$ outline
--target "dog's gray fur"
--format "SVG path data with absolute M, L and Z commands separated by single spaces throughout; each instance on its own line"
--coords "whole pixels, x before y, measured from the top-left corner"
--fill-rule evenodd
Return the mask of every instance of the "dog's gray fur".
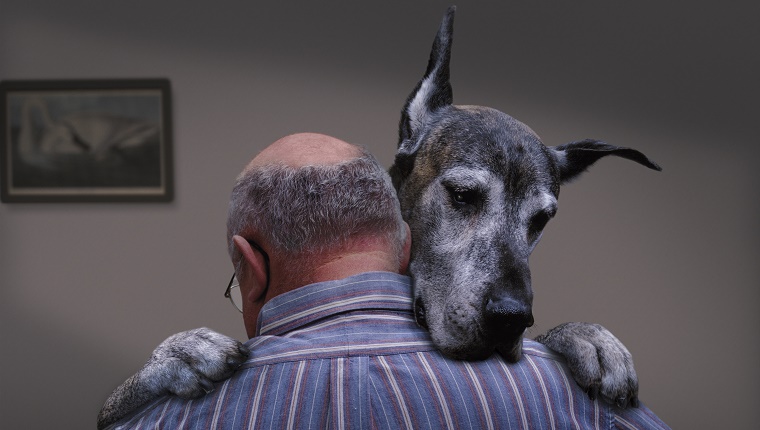
M 445 16 L 434 43 L 426 73 L 406 102 L 400 122 L 398 152 L 390 172 L 398 192 L 403 215 L 412 230 L 412 258 L 409 269 L 414 281 L 415 312 L 419 323 L 429 329 L 433 341 L 446 355 L 461 359 L 479 359 L 487 357 L 496 349 L 509 361 L 517 361 L 521 354 L 521 339 L 525 329 L 533 324 L 531 283 L 528 258 L 540 238 L 544 226 L 556 213 L 560 186 L 574 178 L 604 155 L 616 155 L 658 170 L 658 166 L 637 150 L 616 147 L 593 139 L 547 148 L 530 128 L 506 114 L 485 106 L 454 106 L 449 76 L 454 10 L 452 6 Z M 554 339 L 564 339 L 565 343 L 587 335 L 592 326 L 580 331 L 573 325 L 560 328 L 541 340 L 555 344 Z M 582 356 L 579 361 L 590 361 L 592 357 Z
M 532 293 L 528 257 L 540 238 L 544 226 L 556 213 L 560 186 L 574 178 L 601 157 L 615 154 L 659 171 L 659 167 L 637 150 L 615 147 L 593 139 L 547 148 L 530 128 L 500 111 L 481 106 L 453 106 L 449 74 L 454 8 L 448 10 L 435 39 L 427 71 L 405 103 L 400 123 L 398 152 L 390 173 L 398 192 L 403 215 L 412 230 L 413 246 L 410 267 L 414 288 L 415 312 L 418 322 L 429 330 L 433 341 L 444 354 L 457 359 L 482 359 L 497 351 L 508 361 L 520 360 L 523 333 L 533 324 Z M 197 397 L 212 388 L 211 382 L 227 378 L 248 354 L 239 342 L 205 329 L 176 334 L 161 344 L 143 369 L 112 393 L 98 418 L 99 430 L 118 420 L 148 401 L 168 392 L 186 398 Z M 630 353 L 620 341 L 600 325 L 568 322 L 535 339 L 564 355 L 576 381 L 593 397 L 598 395 L 623 407 L 637 404 L 638 383 Z

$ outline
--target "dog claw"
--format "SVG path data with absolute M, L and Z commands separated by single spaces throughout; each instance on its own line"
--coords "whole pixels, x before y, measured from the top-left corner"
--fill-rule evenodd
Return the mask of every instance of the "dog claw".
M 226 362 L 228 366 L 232 369 L 236 369 L 245 362 L 245 361 L 247 357 L 232 357 L 232 356 L 227 358 Z
M 588 394 L 589 399 L 593 401 L 596 400 L 596 394 L 592 391 L 588 390 L 590 391 L 587 391 L 587 396 Z
M 593 382 L 588 385 L 586 392 L 588 396 L 591 400 L 595 400 L 599 398 L 600 398 L 601 391 L 601 387 L 599 383 L 600 382 Z
M 205 378 L 201 377 L 199 383 L 202 390 L 207 394 L 214 391 L 215 389 L 213 383 L 209 380 Z
M 618 397 L 616 401 L 616 405 L 621 408 L 626 408 L 628 401 L 627 397 Z
M 422 299 L 418 297 L 415 301 L 414 306 L 415 319 L 418 325 L 423 328 L 428 329 L 426 317 L 426 311 Z

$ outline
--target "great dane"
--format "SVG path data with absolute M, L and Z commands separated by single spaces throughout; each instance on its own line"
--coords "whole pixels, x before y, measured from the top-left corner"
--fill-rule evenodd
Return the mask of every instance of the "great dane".
M 497 351 L 509 362 L 520 360 L 523 333 L 533 324 L 532 291 L 528 259 L 548 221 L 556 214 L 560 186 L 576 177 L 603 156 L 616 155 L 660 171 L 659 166 L 635 149 L 616 147 L 593 139 L 547 148 L 530 128 L 501 111 L 486 107 L 453 105 L 449 69 L 455 8 L 448 9 L 434 41 L 427 70 L 405 103 L 400 120 L 398 151 L 390 173 L 398 193 L 403 215 L 412 232 L 412 258 L 409 269 L 413 281 L 414 311 L 419 324 L 428 329 L 435 345 L 448 357 L 467 360 L 482 359 Z M 98 417 L 98 428 L 104 428 L 150 400 L 169 392 L 186 398 L 197 397 L 213 388 L 213 382 L 228 378 L 245 359 L 249 352 L 237 341 L 207 329 L 197 329 L 171 336 L 155 350 L 148 363 L 110 396 Z M 637 404 L 638 383 L 630 353 L 618 339 L 598 324 L 566 323 L 535 339 L 564 355 L 576 381 L 593 397 L 598 395 L 623 407 Z

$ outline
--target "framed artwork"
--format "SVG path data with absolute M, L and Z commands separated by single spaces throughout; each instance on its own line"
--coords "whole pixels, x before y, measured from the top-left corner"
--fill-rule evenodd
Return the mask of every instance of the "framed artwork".
M 135 79 L 129 80 L 9 80 L 0 82 L 0 172 L 1 198 L 3 202 L 167 202 L 173 199 L 171 91 L 168 79 Z

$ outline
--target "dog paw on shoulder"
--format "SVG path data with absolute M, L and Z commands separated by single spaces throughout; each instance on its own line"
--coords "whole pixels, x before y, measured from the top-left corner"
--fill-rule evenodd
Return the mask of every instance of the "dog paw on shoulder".
M 598 397 L 621 408 L 638 407 L 638 379 L 634 368 L 632 356 L 625 346 L 614 335 L 601 325 L 588 323 L 573 322 L 557 326 L 535 340 L 563 355 L 574 378 L 583 390 L 593 399 Z
M 199 328 L 175 334 L 163 341 L 154 351 L 144 370 L 152 379 L 155 393 L 171 393 L 185 399 L 198 397 L 213 391 L 215 382 L 222 381 L 230 377 L 248 358 L 250 351 L 239 341 L 206 328 Z

